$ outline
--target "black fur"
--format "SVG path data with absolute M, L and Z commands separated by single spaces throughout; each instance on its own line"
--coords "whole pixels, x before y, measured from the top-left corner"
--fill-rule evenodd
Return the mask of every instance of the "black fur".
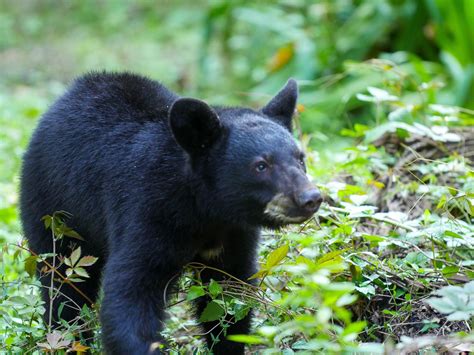
M 244 281 L 255 272 L 255 254 L 261 226 L 274 227 L 309 218 L 319 206 L 319 197 L 302 199 L 302 192 L 315 191 L 306 178 L 300 150 L 289 132 L 297 94 L 296 82 L 292 81 L 261 111 L 242 108 L 213 108 L 198 100 L 179 97 L 157 82 L 132 74 L 92 73 L 78 79 L 41 119 L 25 155 L 21 179 L 21 216 L 25 233 L 33 250 L 38 253 L 52 252 L 52 238 L 39 219 L 43 216 L 61 210 L 69 212 L 74 216 L 67 223 L 86 239 L 73 242 L 82 247 L 82 254 L 100 257 L 97 264 L 88 269 L 91 277 L 85 282 L 76 284 L 94 302 L 102 285 L 104 292 L 101 315 L 104 346 L 108 354 L 147 354 L 153 342 L 158 341 L 164 317 L 164 289 L 169 280 L 179 273 L 186 262 L 197 261 L 223 269 Z M 59 297 L 54 304 L 54 321 L 60 303 L 73 301 L 79 305 L 86 303 L 85 299 L 67 285 L 60 290 L 68 297 Z M 243 345 L 222 339 L 212 350 L 218 354 L 243 354 Z M 228 333 L 248 333 L 250 317 L 228 328 Z M 69 238 L 58 244 L 58 254 L 70 255 Z M 77 311 L 65 306 L 61 317 L 67 320 L 77 318 Z M 271 200 L 281 207 L 282 213 L 263 213 Z M 219 258 L 206 258 L 206 250 L 223 247 Z M 204 279 L 220 279 L 223 275 L 203 273 Z M 201 311 L 205 305 L 201 300 L 197 307 Z M 214 325 L 205 323 L 204 328 L 209 329 Z M 221 330 L 217 327 L 212 334 L 218 334 Z M 49 295 L 44 291 L 45 302 Z

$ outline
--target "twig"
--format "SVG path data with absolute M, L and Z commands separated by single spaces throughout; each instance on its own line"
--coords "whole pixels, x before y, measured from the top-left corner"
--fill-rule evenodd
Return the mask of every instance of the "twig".
M 63 275 L 56 269 L 56 273 L 64 282 L 70 286 L 84 298 L 90 305 L 94 304 L 95 303 L 76 286 L 71 282 Z M 23 250 L 27 251 L 34 256 L 39 257 L 39 255 L 30 249 L 28 248 L 22 247 L 24 246 L 13 244 L 9 244 L 15 246 Z M 40 260 L 42 262 L 52 270 L 53 266 L 48 262 L 44 259 Z
M 364 218 L 376 220 L 382 222 L 393 225 L 399 228 L 404 229 L 410 232 L 414 232 L 418 230 L 417 229 L 413 227 L 406 225 L 403 224 L 391 219 L 372 215 L 366 215 L 362 216 L 358 216 L 354 218 L 360 218 L 360 219 Z M 329 206 L 329 210 L 349 214 L 350 212 L 343 208 Z

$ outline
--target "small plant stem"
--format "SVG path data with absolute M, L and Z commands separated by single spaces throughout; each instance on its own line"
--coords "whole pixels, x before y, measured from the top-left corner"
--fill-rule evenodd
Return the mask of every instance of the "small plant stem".
M 382 112 L 382 108 L 381 103 L 377 101 L 376 106 L 376 125 L 379 126 L 381 120 Z
M 368 215 L 364 216 L 359 216 L 355 218 L 364 218 L 376 220 L 382 222 L 393 225 L 400 228 L 404 229 L 410 232 L 412 232 L 416 231 L 416 228 L 406 225 L 403 224 L 391 219 L 380 217 L 379 217 L 372 215 Z M 348 214 L 351 213 L 343 208 L 335 207 L 334 207 L 331 206 L 328 208 L 332 211 L 344 213 Z
M 51 277 L 49 293 L 49 307 L 48 328 L 48 332 L 51 332 L 52 328 L 52 318 L 53 308 L 54 296 L 53 298 L 54 292 L 54 277 L 56 266 L 56 241 L 54 233 L 54 229 L 53 227 L 54 221 L 53 219 L 51 229 L 52 233 L 53 247 L 53 256 L 51 273 Z
M 431 261 L 433 268 L 435 272 L 436 273 L 440 273 L 440 272 L 437 267 L 436 262 L 436 261 L 435 242 L 431 236 L 429 236 L 429 238 L 431 242 L 431 247 L 432 257 Z

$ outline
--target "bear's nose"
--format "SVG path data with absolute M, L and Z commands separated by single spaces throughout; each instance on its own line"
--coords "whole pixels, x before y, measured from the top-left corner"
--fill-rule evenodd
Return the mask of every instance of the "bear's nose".
M 303 209 L 309 213 L 313 213 L 317 211 L 319 208 L 322 202 L 322 198 L 320 193 L 318 189 L 313 188 L 313 189 L 306 190 L 300 193 L 297 198 L 297 203 L 299 207 Z

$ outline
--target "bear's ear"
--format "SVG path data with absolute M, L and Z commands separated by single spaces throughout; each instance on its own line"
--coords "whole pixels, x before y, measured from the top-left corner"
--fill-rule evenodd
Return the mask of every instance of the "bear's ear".
M 261 109 L 262 113 L 263 113 L 285 127 L 291 132 L 292 130 L 292 118 L 296 108 L 297 99 L 298 95 L 298 89 L 297 82 L 293 79 L 289 79 L 285 86 L 278 92 L 276 96 L 271 99 L 269 103 Z
M 198 155 L 204 152 L 211 146 L 221 133 L 221 123 L 216 112 L 210 106 L 204 102 L 193 98 L 180 98 L 172 104 L 169 113 L 169 120 L 171 129 L 174 136 L 179 145 L 187 152 L 192 155 Z

